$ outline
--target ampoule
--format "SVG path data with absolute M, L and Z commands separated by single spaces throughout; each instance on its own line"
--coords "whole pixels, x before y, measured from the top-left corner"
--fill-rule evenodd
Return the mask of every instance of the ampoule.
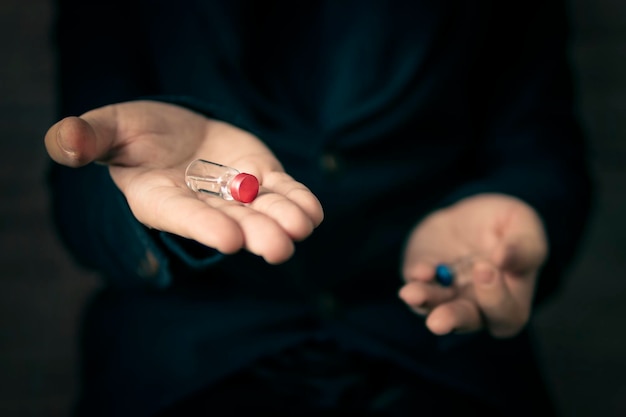
M 455 262 L 447 263 L 441 263 L 436 265 L 435 270 L 435 280 L 441 285 L 447 287 L 452 285 L 459 275 L 468 271 L 473 265 L 475 257 L 470 255 L 459 258 Z
M 201 159 L 197 159 L 188 164 L 185 174 L 185 180 L 188 187 L 195 192 L 202 192 L 212 194 L 227 200 L 233 200 L 245 203 L 250 203 L 255 199 L 259 191 L 259 183 L 257 178 L 251 174 L 241 172 L 231 167 Z

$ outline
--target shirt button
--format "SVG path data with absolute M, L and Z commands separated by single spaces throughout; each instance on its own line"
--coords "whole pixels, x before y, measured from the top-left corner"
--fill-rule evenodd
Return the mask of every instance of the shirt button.
M 339 158 L 337 154 L 332 152 L 325 152 L 320 159 L 320 166 L 323 171 L 328 174 L 334 174 L 338 172 L 340 168 Z

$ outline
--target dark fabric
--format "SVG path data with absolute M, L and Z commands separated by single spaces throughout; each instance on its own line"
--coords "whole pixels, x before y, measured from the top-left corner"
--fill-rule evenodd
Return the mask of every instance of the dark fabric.
M 292 347 L 276 355 L 261 359 L 245 370 L 218 381 L 216 385 L 189 396 L 160 413 L 155 417 L 256 416 L 291 417 L 336 416 L 373 417 L 444 416 L 462 415 L 472 417 L 504 417 L 508 414 L 447 387 L 421 379 L 392 363 L 373 359 L 354 352 L 343 350 L 333 342 L 310 342 Z M 548 402 L 542 415 L 553 417 L 553 413 Z
M 539 300 L 553 290 L 577 246 L 589 208 L 589 181 L 581 132 L 576 119 L 567 45 L 569 29 L 563 0 L 522 2 L 513 8 L 495 1 L 311 1 L 299 2 L 199 1 L 59 1 L 58 43 L 59 47 L 60 115 L 78 114 L 100 105 L 144 97 L 173 101 L 255 132 L 273 150 L 290 174 L 310 187 L 323 203 L 327 219 L 316 234 L 301 244 L 294 262 L 307 280 L 327 289 L 341 280 L 350 280 L 373 268 L 396 272 L 400 249 L 410 227 L 434 208 L 480 192 L 499 192 L 519 197 L 531 204 L 544 219 L 551 244 L 550 259 L 539 285 Z M 168 285 L 172 279 L 171 262 L 184 262 L 189 270 L 199 267 L 168 244 L 144 231 L 122 240 L 109 231 L 134 220 L 104 169 L 70 170 L 55 166 L 52 185 L 61 232 L 78 259 L 103 271 L 114 286 Z M 140 252 L 152 242 L 164 247 L 162 278 L 148 281 L 136 273 Z M 330 153 L 339 164 L 335 172 L 324 171 L 321 161 Z M 335 266 L 335 273 L 328 275 L 320 258 Z M 266 267 L 256 274 L 276 274 L 276 268 Z M 207 248 L 207 258 L 216 255 Z
M 422 319 L 409 311 L 396 297 L 379 301 L 335 298 L 333 307 L 319 304 L 315 297 L 287 300 L 263 298 L 243 292 L 226 298 L 227 289 L 216 285 L 209 288 L 175 287 L 166 292 L 155 290 L 103 290 L 93 299 L 85 315 L 82 330 L 81 391 L 75 415 L 92 417 L 149 416 L 207 387 L 219 387 L 219 381 L 248 368 L 257 361 L 307 343 L 328 343 L 357 356 L 366 356 L 370 361 L 388 363 L 432 384 L 516 415 L 525 416 L 549 410 L 549 402 L 543 379 L 535 361 L 531 336 L 527 331 L 510 340 L 493 340 L 485 334 L 434 336 L 425 329 Z
M 487 1 L 321 0 L 317 1 L 117 0 L 59 0 L 56 37 L 59 61 L 59 116 L 76 115 L 101 105 L 144 98 L 174 103 L 255 132 L 275 153 L 288 173 L 311 188 L 325 208 L 325 222 L 306 240 L 297 244 L 295 257 L 281 266 L 271 266 L 244 251 L 227 257 L 188 241 L 146 228 L 137 222 L 105 166 L 91 165 L 77 170 L 51 165 L 50 190 L 60 235 L 77 261 L 101 272 L 106 288 L 90 303 L 83 326 L 83 381 L 77 415 L 146 417 L 267 355 L 311 339 L 332 339 L 347 349 L 385 360 L 448 388 L 496 404 L 508 404 L 527 415 L 542 415 L 545 392 L 534 360 L 532 341 L 526 333 L 507 341 L 495 340 L 485 335 L 434 337 L 397 297 L 401 251 L 410 228 L 431 211 L 477 193 L 498 192 L 522 198 L 538 211 L 548 231 L 551 255 L 539 281 L 537 301 L 553 293 L 576 252 L 590 208 L 591 183 L 586 164 L 584 140 L 575 116 L 575 104 L 567 51 L 568 27 L 564 1 Z M 332 171 L 322 163 L 330 157 L 337 163 Z

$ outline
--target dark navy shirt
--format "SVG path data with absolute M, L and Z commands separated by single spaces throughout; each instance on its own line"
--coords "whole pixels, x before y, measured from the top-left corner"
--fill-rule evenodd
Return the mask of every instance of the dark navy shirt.
M 326 219 L 310 238 L 297 244 L 295 257 L 281 266 L 272 266 L 247 253 L 225 256 L 178 237 L 145 228 L 135 220 L 104 166 L 92 165 L 78 170 L 52 166 L 51 181 L 56 218 L 62 238 L 79 262 L 101 271 L 108 288 L 86 314 L 84 409 L 143 417 L 263 355 L 312 338 L 334 338 L 347 348 L 390 359 L 435 380 L 502 404 L 525 399 L 519 410 L 533 410 L 531 356 L 526 336 L 499 342 L 484 335 L 435 337 L 426 330 L 422 320 L 399 301 L 401 250 L 410 230 L 429 212 L 475 193 L 496 192 L 517 196 L 535 207 L 544 222 L 550 243 L 550 257 L 539 282 L 538 301 L 552 292 L 575 251 L 588 213 L 590 188 L 582 137 L 576 118 L 568 56 L 567 12 L 561 1 L 410 1 L 399 0 L 279 1 L 80 1 L 60 0 L 58 26 L 60 116 L 73 115 L 110 103 L 145 98 L 176 103 L 253 132 L 271 148 L 289 173 L 312 189 L 324 207 Z

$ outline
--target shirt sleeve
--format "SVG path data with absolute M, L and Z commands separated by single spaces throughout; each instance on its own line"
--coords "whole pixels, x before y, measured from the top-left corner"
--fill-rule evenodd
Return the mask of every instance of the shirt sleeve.
M 80 168 L 67 168 L 52 162 L 48 174 L 54 220 L 61 239 L 80 265 L 101 271 L 109 285 L 120 287 L 144 286 L 162 288 L 171 284 L 174 269 L 202 270 L 220 261 L 223 256 L 215 250 L 186 239 L 163 232 L 148 229 L 135 219 L 123 195 L 113 182 L 106 166 L 93 164 Z M 146 53 L 138 2 L 113 0 L 88 2 L 71 0 L 58 0 L 56 12 L 55 43 L 57 51 L 58 117 L 77 115 L 104 105 L 146 97 L 159 100 Z M 202 105 L 183 98 L 162 97 L 163 101 L 189 106 L 195 110 L 209 112 Z

